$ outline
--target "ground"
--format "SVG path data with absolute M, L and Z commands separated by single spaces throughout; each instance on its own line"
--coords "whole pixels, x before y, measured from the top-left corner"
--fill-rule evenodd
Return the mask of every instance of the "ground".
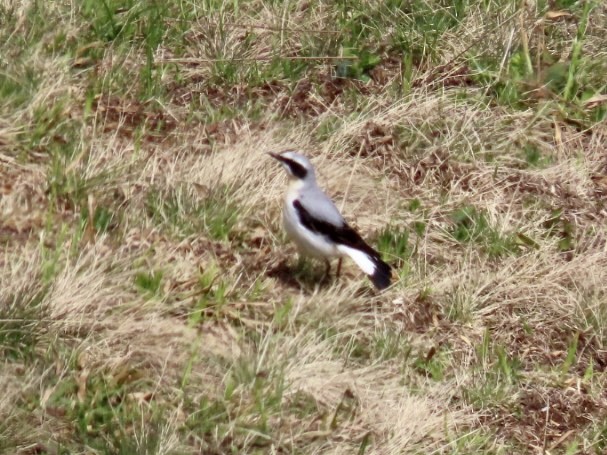
M 178 1 L 126 0 L 42 1 L 0 2 L 0 320 L 0 452 L 27 454 L 101 453 L 178 454 L 271 453 L 328 454 L 603 454 L 607 448 L 607 152 L 607 7 L 600 1 L 413 0 L 403 1 Z M 345 262 L 341 277 L 322 282 L 324 264 L 300 260 L 281 228 L 281 206 L 286 174 L 265 152 L 289 149 L 303 151 L 316 166 L 320 183 L 363 236 L 394 268 L 394 285 L 378 293 L 352 262 Z

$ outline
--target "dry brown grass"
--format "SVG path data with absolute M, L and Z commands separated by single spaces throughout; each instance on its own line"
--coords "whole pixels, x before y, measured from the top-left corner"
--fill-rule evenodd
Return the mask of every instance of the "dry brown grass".
M 336 67 L 321 59 L 296 78 L 276 77 L 266 59 L 339 49 L 338 9 L 322 2 L 283 6 L 251 1 L 236 12 L 226 7 L 194 12 L 182 40 L 167 38 L 156 50 L 155 61 L 167 63 L 157 81 L 160 94 L 141 99 L 144 44 L 135 32 L 132 46 L 116 38 L 87 63 L 48 49 L 57 32 L 46 30 L 18 63 L 44 74 L 23 105 L 0 100 L 0 352 L 4 358 L 0 374 L 0 448 L 11 453 L 281 453 L 601 453 L 607 421 L 605 303 L 607 290 L 605 212 L 607 129 L 583 116 L 590 107 L 552 98 L 523 98 L 517 108 L 495 100 L 492 84 L 478 77 L 466 48 L 502 62 L 501 77 L 508 78 L 508 60 L 522 38 L 517 16 L 496 7 L 469 6 L 477 11 L 439 37 L 436 58 L 423 58 L 413 66 L 409 92 L 401 87 L 405 72 L 397 52 L 384 50 L 368 82 L 334 78 Z M 295 251 L 282 234 L 279 218 L 285 175 L 264 153 L 291 148 L 305 152 L 317 167 L 321 184 L 371 243 L 402 228 L 409 233 L 406 259 L 386 250 L 386 259 L 402 264 L 390 289 L 378 295 L 352 263 L 338 280 L 319 286 L 313 264 L 294 270 Z M 605 65 L 604 19 L 593 16 L 586 38 L 598 66 Z M 85 13 L 68 9 L 47 13 L 66 28 L 67 37 L 92 40 L 68 15 Z M 533 49 L 540 40 L 534 11 L 527 10 L 523 21 Z M 261 69 L 243 63 L 222 74 L 213 59 L 256 59 Z M 556 25 L 561 50 L 572 44 L 571 24 Z M 28 27 L 28 4 L 15 9 L 17 31 Z M 483 47 L 482 35 L 500 44 L 501 53 Z M 457 221 L 458 212 L 473 207 L 477 218 Z M 84 58 L 88 51 L 79 40 L 74 55 Z M 382 7 L 374 1 L 366 6 L 371 17 Z M 474 235 L 469 241 L 457 236 L 457 228 Z M 20 74 L 2 58 L 3 71 Z M 39 111 L 58 109 L 49 121 Z M 173 31 L 178 19 L 163 21 Z M 15 34 L 8 43 L 19 50 Z

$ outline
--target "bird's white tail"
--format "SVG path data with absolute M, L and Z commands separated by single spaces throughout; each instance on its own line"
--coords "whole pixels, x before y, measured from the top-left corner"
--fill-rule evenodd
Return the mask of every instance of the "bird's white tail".
M 375 287 L 381 290 L 390 286 L 391 276 L 391 267 L 383 261 L 378 253 L 370 248 L 368 248 L 370 252 L 367 252 L 340 244 L 337 248 L 342 253 L 347 255 L 360 267 L 363 272 L 369 276 Z
M 376 269 L 376 264 L 374 260 L 366 253 L 360 250 L 350 247 L 343 245 L 339 245 L 338 250 L 344 254 L 348 255 L 359 267 L 365 274 L 369 275 L 373 275 Z

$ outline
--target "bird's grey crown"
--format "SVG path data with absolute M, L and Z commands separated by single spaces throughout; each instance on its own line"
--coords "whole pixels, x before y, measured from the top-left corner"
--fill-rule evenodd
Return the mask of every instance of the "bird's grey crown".
M 313 165 L 307 157 L 300 153 L 293 151 L 288 150 L 279 154 L 285 158 L 296 162 L 304 166 L 308 170 L 313 169 Z

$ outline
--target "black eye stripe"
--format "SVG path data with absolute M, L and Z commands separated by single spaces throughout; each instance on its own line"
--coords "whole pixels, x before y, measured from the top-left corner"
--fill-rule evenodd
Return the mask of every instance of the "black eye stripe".
M 298 178 L 301 179 L 305 178 L 307 176 L 308 172 L 305 168 L 305 167 L 293 160 L 287 159 L 285 159 L 285 162 L 289 167 L 293 175 Z

